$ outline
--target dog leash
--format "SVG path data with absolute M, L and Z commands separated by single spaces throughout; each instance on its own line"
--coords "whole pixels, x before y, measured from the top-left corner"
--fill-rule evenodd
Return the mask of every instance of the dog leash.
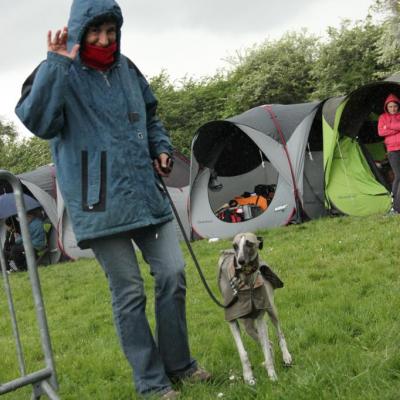
M 160 181 L 162 185 L 163 190 L 167 196 L 173 210 L 174 214 L 179 226 L 190 254 L 197 270 L 201 280 L 205 288 L 209 295 L 216 305 L 220 307 L 225 309 L 230 307 L 238 301 L 238 296 L 236 293 L 233 298 L 229 303 L 225 305 L 220 302 L 213 293 L 207 282 L 205 278 L 202 270 L 195 255 L 182 223 L 176 208 L 168 191 L 165 183 L 162 177 L 159 174 Z

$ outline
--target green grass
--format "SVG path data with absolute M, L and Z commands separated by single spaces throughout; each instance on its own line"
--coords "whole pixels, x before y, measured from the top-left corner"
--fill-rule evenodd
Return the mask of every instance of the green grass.
M 373 216 L 366 218 L 347 217 L 314 221 L 301 225 L 278 228 L 263 232 L 264 244 L 262 254 L 285 283 L 285 287 L 276 292 L 276 302 L 294 364 L 290 369 L 283 368 L 275 334 L 269 327 L 274 344 L 278 382 L 270 383 L 261 365 L 262 355 L 257 345 L 249 338 L 244 338 L 258 383 L 254 389 L 243 384 L 239 358 L 222 310 L 213 304 L 204 289 L 184 246 L 188 285 L 187 310 L 192 354 L 216 377 L 212 384 L 186 385 L 181 387 L 182 399 L 217 399 L 219 393 L 223 393 L 222 399 L 272 399 L 289 400 L 330 399 L 367 400 L 400 398 L 400 281 L 399 277 L 400 239 L 400 217 Z M 59 394 L 63 400 L 135 399 L 130 369 L 121 352 L 113 326 L 106 278 L 95 260 L 81 260 L 77 262 L 56 265 L 40 269 L 40 275 L 60 386 Z M 29 372 L 44 366 L 27 273 L 10 275 Z M 6 382 L 19 376 L 5 293 L 0 290 L 0 382 Z M 216 292 L 216 264 L 220 250 L 231 246 L 227 240 L 213 243 L 203 241 L 192 244 L 210 285 Z M 142 263 L 148 298 L 148 315 L 154 326 L 152 279 L 146 265 Z M 3 396 L 2 400 L 29 399 L 31 389 L 25 388 Z

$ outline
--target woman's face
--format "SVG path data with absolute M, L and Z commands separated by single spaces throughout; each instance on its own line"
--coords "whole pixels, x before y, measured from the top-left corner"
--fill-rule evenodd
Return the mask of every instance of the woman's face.
M 117 27 L 115 22 L 106 22 L 101 25 L 97 26 L 89 26 L 84 39 L 85 43 L 91 45 L 104 48 L 109 46 L 115 42 L 117 38 Z
M 393 102 L 389 102 L 387 105 L 387 110 L 389 114 L 397 114 L 399 110 L 399 105 L 397 103 Z

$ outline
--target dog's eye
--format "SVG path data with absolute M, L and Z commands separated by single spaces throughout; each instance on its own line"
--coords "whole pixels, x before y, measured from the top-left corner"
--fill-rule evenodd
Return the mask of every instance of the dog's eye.
M 256 245 L 252 242 L 248 241 L 246 241 L 246 246 L 250 248 L 254 247 Z
M 238 246 L 235 242 L 233 245 L 233 249 L 236 250 L 238 250 Z

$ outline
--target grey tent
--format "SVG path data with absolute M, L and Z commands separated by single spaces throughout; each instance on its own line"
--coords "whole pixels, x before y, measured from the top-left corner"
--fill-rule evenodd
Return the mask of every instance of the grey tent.
M 193 235 L 201 237 L 231 237 L 240 232 L 283 225 L 293 222 L 299 222 L 305 218 L 315 218 L 326 215 L 324 200 L 324 190 L 322 124 L 321 119 L 323 102 L 286 105 L 269 105 L 257 107 L 237 116 L 224 120 L 209 122 L 199 128 L 192 143 L 189 213 Z M 252 194 L 259 185 L 273 186 L 275 190 L 274 197 L 266 210 L 258 215 L 249 215 L 240 222 L 231 223 L 221 219 L 218 215 L 218 210 L 240 194 Z

